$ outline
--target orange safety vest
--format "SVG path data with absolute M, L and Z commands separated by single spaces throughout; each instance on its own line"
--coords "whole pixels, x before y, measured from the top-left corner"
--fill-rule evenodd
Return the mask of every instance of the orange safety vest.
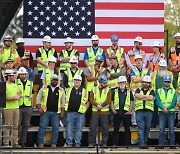
M 135 58 L 134 49 L 132 49 L 128 51 L 127 54 L 130 60 L 131 64 L 135 66 L 136 65 L 135 60 Z M 145 56 L 145 51 L 141 50 L 140 49 L 139 53 L 142 57 L 142 60 L 144 60 Z M 130 74 L 130 69 L 131 68 L 127 67 L 127 73 Z
M 161 59 L 165 59 L 165 57 L 164 53 L 161 53 L 157 59 L 156 63 L 155 64 L 154 66 L 153 61 L 154 54 L 150 57 L 149 64 L 149 68 L 151 72 L 156 71 L 157 71 L 159 66 L 159 62 Z
M 176 50 L 175 47 L 172 47 L 170 53 L 172 60 L 171 58 L 172 62 L 172 65 L 175 66 L 178 64 L 179 64 L 180 60 L 180 53 L 178 57 L 176 54 Z M 180 67 L 177 69 L 180 70 Z M 171 69 L 172 69 L 172 68 L 171 67 Z
M 31 52 L 30 51 L 25 49 L 24 52 L 24 53 L 23 57 L 27 57 L 28 59 L 28 66 L 30 66 L 30 54 Z M 21 58 L 20 55 L 17 59 L 17 61 L 16 65 L 19 66 L 21 65 Z

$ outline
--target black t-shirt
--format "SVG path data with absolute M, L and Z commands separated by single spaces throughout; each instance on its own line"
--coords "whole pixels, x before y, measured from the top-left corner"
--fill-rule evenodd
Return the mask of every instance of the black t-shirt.
M 179 56 L 180 50 L 180 48 L 176 48 L 176 55 Z M 171 54 L 169 54 L 169 59 L 172 59 Z
M 118 88 L 119 100 L 119 111 L 123 111 L 124 109 L 125 102 L 127 94 L 127 90 L 126 88 L 123 92 L 119 89 L 121 88 Z M 130 91 L 130 101 L 134 101 L 134 97 L 132 93 L 132 91 Z M 115 89 L 112 91 L 112 101 L 114 101 Z
M 81 102 L 82 92 L 82 88 L 81 87 L 78 89 L 77 90 L 73 87 L 71 91 L 70 98 L 69 100 L 68 111 L 73 112 L 78 112 Z
M 24 56 L 24 51 L 25 53 L 24 49 L 23 51 L 18 48 L 16 49 L 18 53 L 18 54 L 20 57 L 20 58 Z M 33 57 L 30 51 L 30 60 L 33 60 Z
M 36 53 L 36 58 L 41 57 L 41 51 L 40 53 L 39 48 Z M 56 50 L 55 51 L 53 56 L 56 58 L 58 58 Z M 47 58 L 48 56 L 48 52 L 53 48 L 49 48 L 49 50 L 48 51 L 44 49 L 46 52 Z
M 67 50 L 66 50 L 68 54 L 69 58 L 72 51 L 73 50 L 75 49 L 73 49 L 69 51 Z M 63 57 L 63 53 L 64 52 L 60 51 L 59 57 Z M 75 56 L 78 56 L 79 58 L 79 51 L 77 50 L 75 54 Z
M 149 95 L 153 95 L 151 96 L 155 97 L 155 93 L 154 90 L 151 90 Z M 146 95 L 149 90 L 147 90 L 141 89 L 143 91 L 143 95 Z M 144 109 L 142 110 L 148 110 L 146 109 L 145 108 L 145 101 L 143 101 L 143 107 Z M 138 88 L 135 92 L 136 93 L 140 93 L 140 89 Z

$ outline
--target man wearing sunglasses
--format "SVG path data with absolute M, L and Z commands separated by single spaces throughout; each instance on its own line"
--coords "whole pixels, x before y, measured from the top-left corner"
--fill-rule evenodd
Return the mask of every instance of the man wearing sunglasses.
M 165 76 L 164 79 L 164 87 L 159 89 L 158 90 L 156 96 L 156 102 L 158 106 L 159 116 L 159 124 L 160 128 L 159 135 L 159 148 L 164 148 L 163 145 L 164 147 L 165 134 L 165 130 L 166 124 L 168 124 L 169 132 L 169 143 L 172 149 L 175 144 L 174 122 L 175 120 L 175 108 L 177 100 L 177 97 L 175 89 L 171 86 L 171 77 L 169 76 Z

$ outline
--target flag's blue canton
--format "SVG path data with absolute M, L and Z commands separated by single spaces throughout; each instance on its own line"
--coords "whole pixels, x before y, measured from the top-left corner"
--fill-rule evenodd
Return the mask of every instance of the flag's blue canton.
M 23 34 L 24 38 L 41 38 L 46 35 L 52 36 L 54 38 L 64 38 L 68 37 L 77 38 L 90 38 L 95 32 L 95 21 L 94 15 L 95 17 L 94 8 L 94 0 L 24 0 L 24 30 Z

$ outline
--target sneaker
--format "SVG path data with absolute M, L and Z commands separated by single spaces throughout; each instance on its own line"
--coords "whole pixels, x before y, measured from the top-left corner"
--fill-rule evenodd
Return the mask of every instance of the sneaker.
M 56 148 L 57 147 L 56 144 L 52 144 L 51 146 L 52 148 Z
M 18 144 L 14 144 L 13 147 L 16 148 L 20 148 L 22 147 Z
M 44 148 L 44 144 L 40 144 L 39 143 L 38 148 Z
M 92 144 L 89 144 L 88 147 L 89 148 L 93 148 L 96 147 Z
M 25 144 L 21 144 L 20 143 L 21 147 L 25 148 L 27 146 Z
M 69 144 L 65 147 L 71 148 L 72 146 L 72 144 Z
M 75 147 L 76 148 L 80 148 L 80 144 L 75 144 L 74 148 Z

